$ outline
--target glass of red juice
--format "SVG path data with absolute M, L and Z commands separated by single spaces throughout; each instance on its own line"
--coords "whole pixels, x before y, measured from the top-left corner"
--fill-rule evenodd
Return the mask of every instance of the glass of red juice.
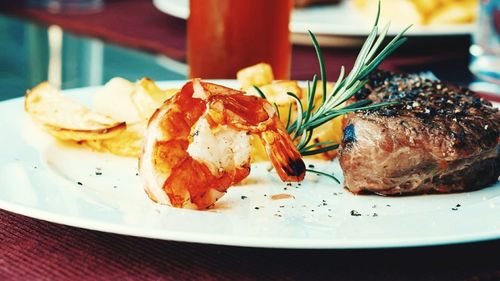
M 187 57 L 189 68 L 189 78 L 235 78 L 238 70 L 251 65 L 263 62 L 268 63 L 272 66 L 275 79 L 289 79 L 290 72 L 291 48 L 289 26 L 290 16 L 293 5 L 292 0 L 190 0 L 190 14 L 188 21 L 187 38 L 188 36 Z

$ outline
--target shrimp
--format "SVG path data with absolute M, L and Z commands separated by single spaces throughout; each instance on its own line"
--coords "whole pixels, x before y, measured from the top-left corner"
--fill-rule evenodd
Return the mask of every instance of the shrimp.
M 181 208 L 206 209 L 213 205 L 226 191 L 229 187 L 240 182 L 250 174 L 250 135 L 257 135 L 262 140 L 268 156 L 282 181 L 302 181 L 305 175 L 305 166 L 298 151 L 278 118 L 274 108 L 265 100 L 259 97 L 246 95 L 244 92 L 205 82 L 198 79 L 194 79 L 184 85 L 180 91 L 162 105 L 150 118 L 145 138 L 143 152 L 139 160 L 139 172 L 145 184 L 146 193 L 155 202 Z

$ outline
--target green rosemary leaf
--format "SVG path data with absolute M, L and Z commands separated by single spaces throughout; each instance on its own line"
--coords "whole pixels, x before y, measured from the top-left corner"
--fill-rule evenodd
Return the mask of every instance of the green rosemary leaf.
M 325 176 L 330 178 L 337 182 L 339 185 L 340 183 L 340 182 L 334 175 L 330 174 L 320 171 L 314 169 L 306 168 L 306 171 L 309 172 L 316 173 L 316 174 Z
M 317 150 L 311 150 L 305 151 L 301 154 L 304 156 L 306 156 L 318 154 L 330 151 L 338 148 L 339 146 L 339 144 L 336 144 L 332 145 L 316 149 Z
M 300 151 L 309 141 L 312 136 L 312 131 L 308 131 L 304 134 L 302 134 L 301 138 L 298 144 L 297 145 L 298 150 Z
M 372 103 L 372 101 L 368 99 L 363 99 L 347 105 L 342 109 L 358 108 L 361 107 L 368 105 Z
M 313 83 L 312 88 L 309 81 L 308 82 L 308 86 L 307 105 L 307 109 L 306 114 L 304 120 L 304 122 L 307 122 L 311 116 L 314 110 L 314 101 L 316 92 L 317 76 L 318 75 L 315 75 L 313 76 L 312 85 Z
M 386 46 L 382 52 L 380 52 L 370 64 L 371 65 L 367 66 L 365 70 L 359 75 L 360 79 L 364 79 L 367 76 L 388 56 L 396 49 L 401 45 L 407 41 L 407 38 L 401 38 L 400 40 L 395 42 L 391 45 Z
M 287 93 L 288 95 L 292 97 L 296 100 L 297 108 L 297 118 L 295 122 L 295 132 L 293 137 L 291 138 L 293 139 L 302 134 L 301 127 L 302 129 L 303 112 L 303 108 L 301 100 L 294 93 L 288 92 Z
M 315 143 L 314 144 L 307 146 L 299 150 L 302 151 L 307 151 L 312 149 L 313 148 L 319 147 L 321 146 L 334 144 L 334 142 L 332 141 L 325 141 L 321 142 Z
M 326 142 L 315 144 L 309 144 L 312 138 L 313 132 L 316 128 L 330 121 L 339 116 L 356 111 L 368 110 L 389 105 L 395 103 L 387 102 L 373 104 L 370 100 L 365 100 L 357 101 L 347 105 L 344 104 L 350 99 L 362 88 L 366 85 L 368 75 L 378 67 L 382 61 L 407 40 L 403 35 L 411 26 L 407 27 L 382 48 L 389 29 L 390 25 L 386 24 L 378 36 L 378 25 L 380 18 L 380 8 L 381 2 L 379 1 L 374 24 L 358 55 L 350 72 L 346 74 L 344 66 L 342 66 L 337 80 L 331 91 L 327 93 L 327 83 L 324 59 L 315 35 L 310 30 L 309 32 L 316 54 L 319 63 L 321 84 L 323 90 L 322 103 L 315 108 L 314 103 L 318 78 L 317 74 L 313 76 L 312 83 L 308 82 L 307 89 L 306 104 L 307 108 L 304 108 L 300 99 L 294 93 L 287 93 L 296 100 L 297 106 L 297 117 L 295 121 L 291 121 L 291 106 L 290 104 L 286 128 L 296 143 L 297 147 L 302 155 L 312 155 L 329 151 L 338 148 L 338 144 L 331 142 Z
M 266 99 L 267 99 L 265 95 L 262 90 L 258 87 L 254 85 L 253 87 L 257 92 L 260 96 L 261 98 Z
M 331 92 L 330 99 L 334 97 L 338 90 L 340 89 L 341 83 L 343 80 L 345 73 L 345 67 L 343 66 L 341 66 L 340 73 L 338 78 Z
M 368 80 L 363 80 L 365 81 L 357 81 L 359 82 L 355 85 L 354 85 L 352 90 L 350 90 L 350 93 L 344 96 L 339 102 L 336 103 L 331 107 L 335 108 L 341 105 L 348 100 L 357 92 L 368 83 Z
M 365 64 L 365 60 L 377 35 L 377 28 L 375 25 L 374 28 L 364 43 L 351 71 L 349 74 L 346 78 L 346 80 L 345 84 L 346 84 L 348 88 L 354 80 L 355 81 L 359 74 L 362 70 L 362 68 Z
M 276 102 L 273 102 L 273 104 L 276 110 L 276 113 L 278 117 L 279 120 L 280 118 L 280 113 L 279 108 Z
M 350 87 L 345 89 L 344 93 L 342 95 L 338 95 L 328 100 L 327 106 L 326 108 L 330 109 L 334 109 L 336 108 L 343 103 L 343 102 L 351 97 L 355 94 L 357 88 L 359 90 L 358 86 L 361 84 L 362 87 L 365 83 L 362 83 L 365 81 L 360 81 L 358 80 L 353 83 Z M 341 100 L 341 102 L 338 101 Z
M 355 111 L 359 109 L 353 109 L 349 111 L 340 111 L 334 112 L 324 116 L 317 119 L 313 122 L 309 123 L 308 126 L 309 127 L 312 129 L 314 129 L 328 122 L 334 118 L 342 115 L 351 111 Z
M 290 133 L 289 128 L 291 120 L 291 115 L 292 105 L 290 102 L 289 106 L 287 120 L 285 129 L 286 128 L 288 132 L 289 133 Z
M 308 127 L 312 129 L 316 128 L 324 124 L 337 117 L 345 114 L 348 113 L 356 111 L 363 111 L 377 108 L 394 104 L 397 102 L 384 102 L 382 103 L 378 103 L 365 106 L 356 107 L 356 108 L 352 107 L 339 109 L 332 111 L 317 119 L 313 122 L 308 123 Z
M 379 19 L 380 15 L 381 7 L 381 1 L 379 0 L 378 3 L 376 16 L 374 24 L 374 26 L 377 26 L 378 24 Z
M 370 61 L 373 56 L 375 53 L 379 48 L 388 32 L 390 25 L 390 23 L 387 23 L 382 31 L 379 36 L 376 42 L 375 42 L 367 56 L 366 61 Z
M 308 31 L 313 43 L 313 45 L 315 49 L 320 68 L 320 75 L 322 82 L 322 88 L 323 92 L 322 94 L 322 98 L 323 104 L 326 100 L 326 83 L 327 79 L 326 79 L 324 59 L 320 48 L 316 38 L 314 34 L 309 30 L 310 31 Z
M 314 132 L 314 129 L 310 129 L 312 130 L 308 130 L 309 134 L 308 137 L 304 143 L 299 149 L 299 150 L 306 146 L 311 140 Z

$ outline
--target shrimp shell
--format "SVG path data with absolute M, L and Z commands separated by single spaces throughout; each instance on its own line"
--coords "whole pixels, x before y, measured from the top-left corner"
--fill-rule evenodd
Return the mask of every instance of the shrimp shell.
M 270 159 L 282 181 L 301 181 L 305 175 L 305 166 L 298 151 L 277 116 L 274 108 L 265 99 L 247 95 L 243 92 L 195 79 L 184 85 L 181 91 L 165 102 L 152 116 L 149 121 L 143 152 L 139 160 L 139 170 L 145 184 L 146 193 L 153 201 L 181 208 L 205 209 L 213 205 L 225 192 L 229 187 L 240 182 L 250 174 L 250 149 L 249 134 L 258 135 L 263 142 Z

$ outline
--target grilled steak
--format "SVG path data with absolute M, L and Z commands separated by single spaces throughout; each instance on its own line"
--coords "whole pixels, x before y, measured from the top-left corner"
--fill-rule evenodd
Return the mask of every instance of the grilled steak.
M 345 176 L 345 187 L 353 193 L 360 193 L 365 191 L 386 195 L 415 194 L 433 192 L 456 192 L 478 189 L 493 184 L 498 180 L 500 169 L 498 138 L 500 126 L 500 112 L 489 102 L 479 97 L 469 90 L 448 85 L 440 81 L 427 80 L 417 75 L 399 74 L 378 70 L 371 75 L 369 83 L 356 94 L 357 98 L 369 98 L 375 102 L 395 100 L 396 104 L 369 111 L 354 113 L 349 116 L 344 132 L 339 161 Z

